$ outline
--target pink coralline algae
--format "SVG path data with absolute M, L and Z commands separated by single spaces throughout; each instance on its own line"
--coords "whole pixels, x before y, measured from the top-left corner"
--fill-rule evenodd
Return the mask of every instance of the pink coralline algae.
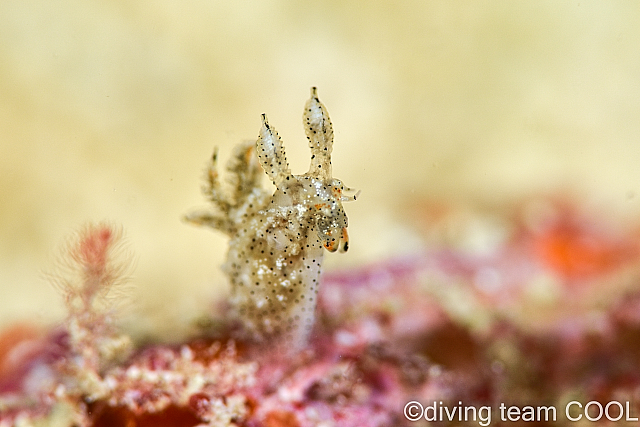
M 180 345 L 156 345 L 133 349 L 113 325 L 114 305 L 100 300 L 109 294 L 105 288 L 122 282 L 122 277 L 103 273 L 127 270 L 105 237 L 119 235 L 104 224 L 85 229 L 75 243 L 77 251 L 66 249 L 74 257 L 56 277 L 64 280 L 70 315 L 63 327 L 47 332 L 22 324 L 4 330 L 0 348 L 0 425 L 167 426 L 227 426 L 266 427 L 427 425 L 408 421 L 403 412 L 408 401 L 419 401 L 425 405 L 490 407 L 496 424 L 499 405 L 558 407 L 557 420 L 546 424 L 569 424 L 562 409 L 570 401 L 628 402 L 632 417 L 640 413 L 640 272 L 635 232 L 603 234 L 607 223 L 593 218 L 563 234 L 559 244 L 549 231 L 578 222 L 577 212 L 557 206 L 553 221 L 532 228 L 517 214 L 504 222 L 510 232 L 489 250 L 475 253 L 448 245 L 435 247 L 426 252 L 355 269 L 326 273 L 320 286 L 315 322 L 307 345 L 294 355 L 283 354 L 267 344 L 239 339 L 233 321 L 225 321 L 225 312 L 216 313 L 218 326 L 200 338 Z M 573 274 L 539 248 L 548 245 L 575 246 L 589 241 L 594 253 L 613 252 L 615 261 L 579 269 L 580 275 Z M 481 419 L 456 421 L 455 425 L 479 425 Z
M 264 118 L 257 149 L 263 149 L 262 166 L 279 188 L 271 203 L 268 194 L 255 188 L 260 167 L 253 146 L 239 146 L 228 166 L 234 191 L 223 197 L 214 160 L 208 170 L 206 192 L 219 211 L 194 214 L 187 219 L 225 231 L 233 238 L 225 271 L 235 279 L 232 301 L 210 314 L 213 326 L 186 343 L 136 345 L 117 325 L 118 304 L 131 267 L 131 255 L 125 251 L 120 230 L 108 224 L 87 225 L 62 248 L 57 268 L 49 275 L 69 313 L 60 326 L 47 330 L 23 322 L 0 331 L 0 426 L 161 427 L 368 427 L 444 425 L 499 425 L 505 422 L 504 406 L 515 407 L 508 424 L 569 425 L 588 402 L 619 410 L 597 420 L 595 411 L 582 416 L 604 424 L 624 411 L 625 420 L 640 417 L 640 237 L 636 224 L 615 225 L 565 201 L 539 199 L 490 214 L 459 209 L 421 208 L 416 225 L 424 230 L 425 251 L 360 267 L 319 274 L 322 251 L 347 250 L 347 221 L 341 203 L 354 198 L 330 173 L 331 123 L 314 89 L 303 115 L 312 151 L 312 168 L 325 167 L 324 172 L 295 176 L 288 173 L 282 143 Z M 271 285 L 276 303 L 262 302 Z M 234 237 L 244 219 L 250 218 L 251 226 Z M 301 248 L 291 233 L 300 233 L 308 247 Z M 251 293 L 251 276 L 261 291 Z M 262 250 L 274 251 L 261 259 Z M 252 311 L 243 319 L 243 309 Z

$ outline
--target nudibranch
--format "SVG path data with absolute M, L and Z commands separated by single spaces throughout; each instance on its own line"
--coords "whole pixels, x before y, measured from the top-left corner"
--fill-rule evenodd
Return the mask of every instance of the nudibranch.
M 237 145 L 227 166 L 232 191 L 226 193 L 221 185 L 217 170 L 217 150 L 215 150 L 206 174 L 206 183 L 202 191 L 215 208 L 213 212 L 196 212 L 185 217 L 187 221 L 225 232 L 230 238 L 227 258 L 223 268 L 231 283 L 231 304 L 234 316 L 239 319 L 248 338 L 257 341 L 276 340 L 290 350 L 298 349 L 306 343 L 314 322 L 314 314 L 324 250 L 346 252 L 349 244 L 347 218 L 342 202 L 356 199 L 357 193 L 332 176 L 331 159 L 333 140 L 333 128 L 326 109 L 317 97 L 317 89 L 313 87 L 303 113 L 303 123 L 311 151 L 310 171 L 302 175 L 293 175 L 290 171 L 282 141 L 274 127 L 268 123 L 266 115 L 262 114 L 262 125 L 257 142 Z M 271 195 L 260 186 L 261 168 L 276 186 L 275 194 Z

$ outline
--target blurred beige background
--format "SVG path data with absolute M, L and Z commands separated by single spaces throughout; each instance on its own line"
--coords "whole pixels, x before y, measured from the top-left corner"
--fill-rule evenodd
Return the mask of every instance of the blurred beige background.
M 212 299 L 226 290 L 219 268 L 227 242 L 221 235 L 184 225 L 178 218 L 190 208 L 204 205 L 200 192 L 202 170 L 215 144 L 224 163 L 234 143 L 257 137 L 263 111 L 284 139 L 293 173 L 304 173 L 310 160 L 301 123 L 302 108 L 315 84 L 335 126 L 334 175 L 363 192 L 358 202 L 349 205 L 351 252 L 327 257 L 328 266 L 360 264 L 410 250 L 417 244 L 397 212 L 409 203 L 423 198 L 499 203 L 541 192 L 569 191 L 631 218 L 640 212 L 640 7 L 636 2 L 480 1 L 327 2 L 263 1 L 155 1 L 2 0 L 0 12 L 0 325 L 26 318 L 44 323 L 57 321 L 64 315 L 57 295 L 43 278 L 61 241 L 85 222 L 106 219 L 123 226 L 131 248 L 138 256 L 132 283 L 129 327 L 141 331 L 178 331 L 207 309 Z

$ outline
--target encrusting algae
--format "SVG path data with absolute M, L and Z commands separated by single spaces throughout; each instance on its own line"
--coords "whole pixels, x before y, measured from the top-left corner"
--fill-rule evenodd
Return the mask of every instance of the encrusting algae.
M 501 404 L 517 406 L 521 422 L 538 421 L 540 425 L 574 425 L 563 410 L 573 399 L 571 416 L 579 416 L 577 403 L 602 402 L 604 409 L 619 403 L 631 420 L 640 414 L 637 398 L 640 388 L 640 248 L 637 227 L 618 229 L 563 202 L 533 200 L 480 228 L 465 226 L 465 220 L 479 221 L 483 215 L 460 216 L 454 207 L 449 215 L 436 205 L 437 223 L 427 204 L 417 217 L 426 228 L 425 239 L 459 229 L 461 239 L 429 244 L 427 250 L 319 277 L 323 251 L 348 250 L 347 219 L 341 203 L 355 198 L 331 173 L 332 128 L 327 114 L 313 89 L 303 117 L 312 152 L 310 172 L 299 176 L 290 174 L 281 140 L 265 118 L 256 144 L 239 144 L 227 166 L 231 188 L 224 192 L 218 177 L 215 154 L 207 172 L 205 191 L 215 210 L 187 216 L 189 221 L 221 230 L 230 236 L 229 253 L 223 268 L 232 284 L 231 305 L 209 314 L 217 327 L 183 343 L 133 343 L 117 326 L 117 293 L 129 274 L 132 256 L 123 250 L 120 230 L 106 223 L 86 226 L 63 247 L 58 268 L 49 276 L 61 293 L 69 315 L 58 327 L 45 328 L 25 323 L 0 330 L 0 426 L 124 427 L 394 427 L 432 424 L 471 426 L 500 425 Z M 498 233 L 488 247 L 472 249 L 460 243 L 479 233 Z M 278 188 L 273 196 L 258 185 L 264 171 Z M 535 419 L 534 406 L 546 408 L 546 419 Z

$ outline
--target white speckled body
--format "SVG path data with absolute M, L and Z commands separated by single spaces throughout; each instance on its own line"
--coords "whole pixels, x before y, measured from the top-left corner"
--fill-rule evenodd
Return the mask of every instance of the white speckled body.
M 289 350 L 296 350 L 306 343 L 313 324 L 318 284 L 324 250 L 348 250 L 347 218 L 342 206 L 342 201 L 355 200 L 355 196 L 345 196 L 346 189 L 340 181 L 331 177 L 332 126 L 325 108 L 318 100 L 316 90 L 312 87 L 312 95 L 305 107 L 303 122 L 312 153 L 310 171 L 303 175 L 292 175 L 289 169 L 283 144 L 274 128 L 269 125 L 264 114 L 259 137 L 255 145 L 257 156 L 253 154 L 254 144 L 242 144 L 237 147 L 227 168 L 230 173 L 233 192 L 229 195 L 222 191 L 218 178 L 215 152 L 208 173 L 204 192 L 217 208 L 215 213 L 196 213 L 186 216 L 187 221 L 224 231 L 231 237 L 227 259 L 222 268 L 231 281 L 231 301 L 235 314 L 241 321 L 250 338 L 257 341 L 275 338 Z M 272 196 L 259 186 L 260 166 L 278 188 Z

